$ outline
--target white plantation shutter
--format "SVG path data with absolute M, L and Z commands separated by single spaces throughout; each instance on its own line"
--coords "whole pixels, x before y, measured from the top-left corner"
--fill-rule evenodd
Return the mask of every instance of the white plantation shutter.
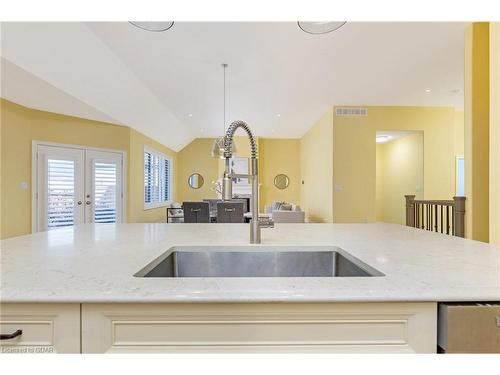
M 58 228 L 56 227 L 70 226 L 74 224 L 75 188 L 75 162 L 72 160 L 65 160 L 47 159 L 47 166 L 47 229 Z
M 170 199 L 170 162 L 168 159 L 164 159 L 164 175 L 163 192 L 162 194 L 164 201 L 169 201 Z
M 144 150 L 144 204 L 145 208 L 151 208 L 165 205 L 165 203 L 171 200 L 172 182 L 172 165 L 171 159 L 159 153 L 149 150 Z
M 95 196 L 94 198 L 95 202 L 94 211 L 94 222 L 99 223 L 112 223 L 116 222 L 117 188 L 117 167 L 116 163 L 94 162 L 94 192 Z

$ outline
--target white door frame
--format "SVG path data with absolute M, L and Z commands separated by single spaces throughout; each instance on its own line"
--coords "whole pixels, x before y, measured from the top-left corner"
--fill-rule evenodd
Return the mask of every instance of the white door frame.
M 32 233 L 37 233 L 37 227 L 39 214 L 38 209 L 38 199 L 37 195 L 38 187 L 38 165 L 37 154 L 38 146 L 47 146 L 69 148 L 84 150 L 119 153 L 122 157 L 122 189 L 123 193 L 122 204 L 122 223 L 127 223 L 127 207 L 128 203 L 127 198 L 127 174 L 128 170 L 127 165 L 126 151 L 116 149 L 102 148 L 80 145 L 42 141 L 34 140 L 32 142 L 32 158 L 31 169 L 32 173 L 31 180 L 31 219 Z

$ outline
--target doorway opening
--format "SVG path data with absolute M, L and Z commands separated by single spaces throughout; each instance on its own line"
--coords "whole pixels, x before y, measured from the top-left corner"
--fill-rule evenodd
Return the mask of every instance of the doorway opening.
M 404 196 L 408 194 L 414 194 L 416 199 L 424 199 L 424 144 L 422 131 L 399 131 L 381 130 L 376 132 L 376 221 L 400 224 L 405 224 L 406 217 Z
M 33 142 L 32 213 L 32 232 L 51 230 L 62 227 L 71 226 L 84 223 L 118 223 L 123 221 L 124 213 L 124 155 L 123 151 L 96 149 L 70 145 Z

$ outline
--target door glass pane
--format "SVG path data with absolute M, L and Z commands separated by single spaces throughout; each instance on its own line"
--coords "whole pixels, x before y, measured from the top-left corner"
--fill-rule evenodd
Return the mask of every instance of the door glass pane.
M 47 187 L 48 191 L 47 198 L 47 227 L 49 230 L 57 227 L 70 226 L 74 224 L 75 184 L 75 162 L 71 160 L 66 160 L 48 159 Z
M 116 222 L 117 192 L 117 166 L 115 163 L 95 162 L 94 165 L 94 199 L 95 203 L 94 214 L 94 222 L 99 223 L 112 223 Z

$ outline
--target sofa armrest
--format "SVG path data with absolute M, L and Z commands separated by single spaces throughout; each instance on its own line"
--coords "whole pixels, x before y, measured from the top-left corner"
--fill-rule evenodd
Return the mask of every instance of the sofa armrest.
M 305 221 L 305 212 L 303 211 L 284 211 L 281 210 L 277 211 L 273 211 L 272 216 L 273 221 L 277 223 L 304 223 Z

